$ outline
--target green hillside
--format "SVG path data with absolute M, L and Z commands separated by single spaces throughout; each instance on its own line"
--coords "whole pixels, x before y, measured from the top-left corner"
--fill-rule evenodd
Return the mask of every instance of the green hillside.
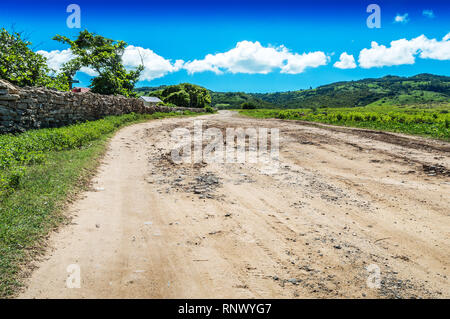
M 273 104 L 279 108 L 300 108 L 323 107 L 357 107 L 366 106 L 374 103 L 380 105 L 386 104 L 391 105 L 432 104 L 441 104 L 450 102 L 450 77 L 427 74 L 421 74 L 411 77 L 386 76 L 378 79 L 365 79 L 357 81 L 339 82 L 326 85 L 314 89 L 277 93 L 253 94 L 251 95 Z
M 212 106 L 220 109 L 233 108 L 240 108 L 242 103 L 247 102 L 257 104 L 259 108 L 284 108 L 288 109 L 299 108 L 319 108 L 328 107 L 332 108 L 343 107 L 355 107 L 387 105 L 427 105 L 431 106 L 440 105 L 450 105 L 450 77 L 427 74 L 420 74 L 410 77 L 386 76 L 382 78 L 372 78 L 355 81 L 338 82 L 311 89 L 273 93 L 216 92 L 210 91 Z M 149 87 L 137 89 L 140 94 L 157 96 L 167 87 L 163 86 L 154 88 Z
M 266 101 L 260 98 L 255 96 L 255 94 L 251 94 L 242 92 L 215 92 L 211 91 L 210 93 L 213 107 L 221 109 L 236 109 L 241 108 L 242 103 L 249 103 L 253 104 L 258 105 L 259 108 L 272 108 L 277 107 L 272 102 Z

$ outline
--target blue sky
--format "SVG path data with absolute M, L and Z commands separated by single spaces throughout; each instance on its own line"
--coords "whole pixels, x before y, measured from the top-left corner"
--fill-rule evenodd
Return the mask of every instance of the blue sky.
M 81 28 L 115 39 L 124 40 L 131 46 L 123 59 L 129 67 L 136 65 L 136 53 L 144 54 L 146 71 L 138 86 L 153 86 L 190 82 L 218 91 L 272 92 L 302 89 L 339 81 L 383 76 L 388 74 L 409 76 L 424 72 L 450 76 L 450 37 L 445 37 L 450 31 L 450 4 L 446 1 L 344 1 L 243 1 L 177 1 L 89 1 L 79 0 L 63 1 L 23 1 L 18 0 L 2 3 L 0 14 L 0 26 L 10 29 L 13 24 L 16 30 L 24 31 L 33 43 L 34 49 L 49 57 L 49 64 L 55 68 L 69 58 L 67 48 L 51 39 L 56 33 L 74 37 L 81 29 L 69 29 L 66 24 L 67 17 L 66 8 L 71 2 L 81 7 Z M 378 4 L 381 10 L 381 28 L 368 28 L 366 7 L 372 3 Z M 90 77 L 86 72 L 77 73 L 77 78 L 82 81 L 82 86 L 88 86 Z M 337 66 L 343 52 L 347 53 Z

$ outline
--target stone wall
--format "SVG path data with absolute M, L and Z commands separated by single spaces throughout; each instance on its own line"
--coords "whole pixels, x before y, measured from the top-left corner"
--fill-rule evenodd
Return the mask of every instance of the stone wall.
M 161 106 L 149 107 L 144 106 L 143 101 L 135 98 L 127 98 L 120 96 L 108 96 L 91 93 L 83 93 L 61 92 L 54 90 L 33 87 L 19 88 L 14 86 L 8 82 L 0 79 L 0 134 L 9 133 L 23 132 L 30 129 L 34 129 L 50 127 L 58 127 L 71 124 L 82 121 L 99 119 L 109 115 L 118 115 L 130 113 L 146 113 L 151 114 L 155 112 L 168 112 L 189 110 L 195 112 L 203 112 L 203 109 L 180 108 L 174 108 Z

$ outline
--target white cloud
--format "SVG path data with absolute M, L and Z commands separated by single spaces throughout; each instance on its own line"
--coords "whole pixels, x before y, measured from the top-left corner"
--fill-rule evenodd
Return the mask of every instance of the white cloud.
M 210 54 L 206 55 L 204 59 L 200 60 L 196 60 L 186 63 L 184 67 L 190 74 L 206 71 L 211 71 L 220 74 L 224 71 L 233 73 L 266 74 L 283 65 L 283 61 L 285 60 L 285 55 L 289 53 L 286 48 L 282 47 L 276 48 L 268 47 L 264 47 L 258 42 L 243 41 L 237 43 L 236 47 L 224 53 Z
M 79 71 L 93 77 L 98 75 L 97 71 L 94 70 L 94 69 L 86 67 L 81 67 L 81 69 Z
M 403 15 L 397 14 L 395 18 L 394 17 L 394 22 L 397 23 L 402 23 L 404 24 L 408 22 L 409 20 L 408 13 L 406 13 Z
M 434 18 L 435 16 L 433 10 L 423 10 L 422 15 L 423 13 L 423 16 L 430 18 Z
M 304 72 L 308 68 L 316 68 L 320 66 L 327 65 L 330 60 L 330 56 L 321 51 L 310 52 L 301 54 L 289 51 L 285 46 L 274 47 L 270 46 L 262 46 L 259 42 L 241 41 L 232 49 L 225 52 L 207 55 L 202 59 L 185 62 L 181 60 L 172 61 L 161 56 L 150 49 L 129 45 L 125 50 L 123 57 L 124 66 L 128 69 L 135 68 L 144 62 L 144 68 L 140 80 L 152 80 L 183 69 L 191 74 L 208 71 L 218 74 L 225 73 L 266 74 L 276 71 L 286 74 L 298 74 Z M 389 47 L 373 41 L 370 48 L 365 48 L 360 51 L 358 61 L 360 67 L 367 68 L 409 64 L 414 64 L 416 58 L 442 60 L 450 60 L 450 32 L 440 40 L 430 39 L 423 35 L 410 40 L 402 39 L 391 42 Z M 65 50 L 41 51 L 36 52 L 47 58 L 47 63 L 50 68 L 59 71 L 62 65 L 74 57 L 69 48 Z M 343 52 L 333 66 L 342 69 L 356 69 L 355 56 Z M 95 70 L 83 67 L 80 71 L 91 76 L 97 76 Z
M 344 52 L 340 55 L 340 59 L 334 65 L 334 67 L 341 69 L 351 69 L 356 68 L 356 64 L 353 55 L 350 55 L 345 52 Z
M 316 67 L 327 64 L 328 60 L 325 54 L 321 51 L 300 54 L 292 53 L 284 46 L 274 47 L 264 47 L 259 42 L 241 41 L 236 44 L 236 47 L 226 52 L 206 55 L 204 59 L 190 61 L 184 64 L 183 68 L 187 70 L 190 74 L 207 71 L 211 71 L 217 74 L 221 74 L 224 72 L 254 74 L 267 74 L 279 68 L 281 73 L 296 74 L 301 73 L 308 67 Z
M 329 58 L 324 53 L 320 51 L 315 52 L 306 53 L 300 54 L 294 53 L 296 54 L 290 54 L 287 58 L 287 64 L 281 68 L 281 73 L 294 74 L 298 74 L 303 72 L 307 67 L 314 68 L 325 65 L 329 62 Z
M 124 66 L 128 69 L 134 68 L 142 64 L 142 61 L 145 68 L 141 75 L 141 80 L 151 80 L 162 77 L 168 74 L 168 73 L 175 72 L 181 69 L 184 63 L 184 60 L 176 60 L 174 64 L 171 61 L 160 56 L 150 49 L 146 49 L 141 47 L 136 47 L 132 45 L 126 47 L 124 54 L 122 58 Z
M 171 72 L 179 71 L 185 62 L 179 59 L 172 64 L 170 60 L 165 59 L 152 51 L 152 50 L 130 45 L 125 48 L 124 54 L 122 59 L 125 67 L 128 69 L 134 68 L 141 64 L 141 55 L 145 68 L 141 75 L 141 80 L 152 80 L 156 78 L 162 77 Z M 55 50 L 47 52 L 42 50 L 36 52 L 47 58 L 47 65 L 52 69 L 56 71 L 60 70 L 63 64 L 74 58 L 74 56 L 69 48 L 65 50 Z M 97 76 L 98 74 L 96 71 L 90 68 L 82 67 L 79 72 L 85 73 L 91 76 Z
M 47 59 L 47 64 L 49 68 L 57 72 L 59 72 L 64 63 L 69 61 L 74 58 L 74 56 L 69 48 L 61 51 L 59 50 L 54 50 L 49 52 L 42 50 L 36 52 L 42 55 Z M 79 71 L 95 77 L 98 73 L 91 68 L 83 67 Z
M 416 56 L 425 59 L 450 60 L 450 32 L 440 41 L 433 39 L 429 39 L 423 35 L 410 40 L 402 39 L 390 42 L 390 48 L 373 41 L 370 49 L 364 48 L 366 49 L 361 50 L 359 57 L 359 63 L 362 68 L 380 67 L 407 64 L 414 64 Z
M 418 51 L 413 47 L 409 41 L 405 39 L 394 41 L 391 42 L 391 47 L 387 48 L 386 46 L 382 45 L 378 45 L 378 43 L 374 41 L 371 42 L 371 49 L 364 49 L 360 52 L 359 59 L 359 64 L 362 68 L 366 68 L 388 66 L 406 64 L 414 64 L 415 60 L 414 54 Z
M 420 51 L 420 58 L 427 59 L 446 60 L 450 60 L 450 32 L 440 41 L 433 39 L 428 39 L 424 36 L 418 37 L 418 46 Z
M 46 58 L 48 67 L 56 71 L 59 71 L 63 64 L 67 62 L 73 58 L 74 57 L 70 49 L 59 51 L 61 50 L 54 50 L 49 52 L 42 50 L 36 52 L 40 54 Z

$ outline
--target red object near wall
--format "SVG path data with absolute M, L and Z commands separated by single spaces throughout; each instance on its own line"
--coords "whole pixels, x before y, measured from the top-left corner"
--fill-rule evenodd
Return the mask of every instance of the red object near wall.
M 79 93 L 83 93 L 90 92 L 90 88 L 86 88 L 76 87 L 72 89 L 72 92 Z

